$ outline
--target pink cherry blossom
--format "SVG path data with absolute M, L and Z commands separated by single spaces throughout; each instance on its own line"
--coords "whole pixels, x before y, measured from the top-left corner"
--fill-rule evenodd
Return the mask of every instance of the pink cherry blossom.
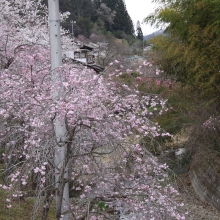
M 166 101 L 157 96 L 140 93 L 136 90 L 116 82 L 113 77 L 122 73 L 120 68 L 114 70 L 109 74 L 97 74 L 90 69 L 76 64 L 64 63 L 51 74 L 49 48 L 48 17 L 47 8 L 41 5 L 40 0 L 34 1 L 18 0 L 14 5 L 7 1 L 0 0 L 1 4 L 0 45 L 1 64 L 0 85 L 0 117 L 1 121 L 0 130 L 0 142 L 4 149 L 4 159 L 8 175 L 7 182 L 1 186 L 8 194 L 8 203 L 10 197 L 17 198 L 22 198 L 31 186 L 36 196 L 35 213 L 37 219 L 37 211 L 41 206 L 40 202 L 43 194 L 46 198 L 44 207 L 48 207 L 48 201 L 52 201 L 55 193 L 60 196 L 65 184 L 71 183 L 71 190 L 77 191 L 78 196 L 71 200 L 72 204 L 66 204 L 78 219 L 86 218 L 90 204 L 98 204 L 103 202 L 114 210 L 122 213 L 127 212 L 131 215 L 130 219 L 134 219 L 141 213 L 144 219 L 159 219 L 163 216 L 179 219 L 184 217 L 178 213 L 179 204 L 174 200 L 178 194 L 176 190 L 167 183 L 166 165 L 160 166 L 159 162 L 147 151 L 145 146 L 135 144 L 144 136 L 154 137 L 167 134 L 161 131 L 159 125 L 150 122 L 148 108 L 159 105 L 166 109 Z M 57 168 L 53 160 L 63 153 L 57 146 L 61 147 L 67 145 L 64 159 Z M 63 48 L 71 47 L 71 39 L 67 37 L 66 31 L 61 28 Z M 56 122 L 67 130 L 64 136 L 56 136 L 55 126 Z M 93 219 L 103 219 L 103 214 L 95 211 L 88 218 Z M 151 67 L 150 63 L 145 63 L 138 68 L 144 71 L 144 66 Z M 61 15 L 61 19 L 65 19 L 69 13 Z M 116 64 L 121 64 L 121 68 L 124 68 L 120 61 L 115 60 Z M 105 213 L 111 219 L 115 219 L 109 213 Z M 69 178 L 65 178 L 66 172 L 70 174 Z M 53 94 L 54 90 L 61 95 Z M 7 208 L 11 208 L 11 204 L 7 204 Z M 128 68 L 126 72 L 132 72 Z M 98 206 L 93 207 L 98 210 Z M 55 181 L 54 176 L 58 177 Z

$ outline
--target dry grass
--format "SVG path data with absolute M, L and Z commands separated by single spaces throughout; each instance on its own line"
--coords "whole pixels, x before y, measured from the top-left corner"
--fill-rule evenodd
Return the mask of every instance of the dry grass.
M 7 193 L 5 190 L 1 189 L 0 190 L 0 220 L 28 220 L 32 219 L 33 213 L 33 209 L 35 202 L 36 198 L 32 197 L 25 198 L 21 200 L 13 200 L 11 204 L 12 204 L 12 206 L 9 210 L 7 207 L 7 205 L 8 205 L 6 201 L 7 197 Z M 52 220 L 56 219 L 55 216 L 55 205 L 53 204 L 49 213 L 48 220 Z M 39 217 L 36 219 L 40 220 L 42 216 L 42 209 L 40 206 L 39 212 L 40 210 Z M 0 171 L 0 183 L 2 183 L 2 172 Z M 3 169 L 3 164 L 0 164 L 0 170 L 4 170 Z

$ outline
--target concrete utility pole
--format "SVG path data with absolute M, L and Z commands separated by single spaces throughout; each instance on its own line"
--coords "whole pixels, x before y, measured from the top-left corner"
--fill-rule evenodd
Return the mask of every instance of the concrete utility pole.
M 74 38 L 74 24 L 76 24 L 76 21 L 71 21 L 73 20 L 70 21 L 72 25 L 72 31 L 71 36 L 73 40 Z
M 56 200 L 56 219 L 60 219 L 62 213 L 63 217 L 63 220 L 70 220 L 69 214 L 64 214 L 69 211 L 70 204 L 69 203 L 69 184 L 64 181 L 68 179 L 68 171 L 67 148 L 66 143 L 67 131 L 64 118 L 58 114 L 54 121 L 54 128 L 56 137 L 54 154 L 55 174 Z M 52 94 L 54 102 L 58 100 L 63 97 L 62 96 L 61 73 L 56 69 L 62 65 L 62 51 L 61 44 L 60 27 L 59 4 L 59 0 L 48 0 L 49 18 L 50 42 L 51 64 L 52 83 L 53 89 Z

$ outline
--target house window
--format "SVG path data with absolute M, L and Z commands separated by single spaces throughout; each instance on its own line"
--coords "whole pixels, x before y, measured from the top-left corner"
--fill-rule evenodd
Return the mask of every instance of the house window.
M 74 58 L 80 58 L 80 53 L 78 52 L 74 52 Z
M 81 52 L 80 58 L 86 58 L 86 53 L 85 52 Z
M 87 58 L 87 62 L 89 63 L 93 63 L 94 61 L 94 55 L 88 55 Z

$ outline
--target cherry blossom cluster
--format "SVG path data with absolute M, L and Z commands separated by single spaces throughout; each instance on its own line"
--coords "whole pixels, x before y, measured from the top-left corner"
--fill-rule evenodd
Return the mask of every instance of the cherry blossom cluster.
M 159 126 L 149 120 L 149 107 L 155 107 L 159 104 L 165 109 L 165 101 L 153 95 L 143 94 L 138 91 L 116 82 L 110 76 L 118 75 L 124 67 L 119 61 L 115 61 L 119 68 L 107 75 L 103 74 L 98 75 L 88 68 L 75 64 L 65 63 L 54 71 L 60 74 L 51 74 L 48 38 L 47 15 L 46 8 L 38 1 L 6 1 L 0 0 L 1 13 L 0 20 L 0 57 L 0 146 L 4 153 L 2 157 L 5 166 L 4 181 L 1 187 L 8 191 L 7 208 L 11 208 L 13 199 L 26 196 L 32 188 L 36 199 L 36 210 L 41 204 L 41 196 L 45 194 L 45 202 L 44 207 L 48 208 L 51 201 L 57 189 L 54 179 L 57 174 L 61 183 L 64 178 L 64 172 L 56 172 L 57 168 L 54 161 L 55 153 L 55 147 L 66 145 L 66 157 L 62 169 L 69 173 L 69 178 L 65 180 L 70 183 L 71 189 L 79 196 L 74 196 L 69 207 L 70 212 L 74 213 L 76 219 L 89 214 L 88 219 L 101 219 L 105 216 L 111 216 L 108 212 L 113 211 L 123 215 L 129 215 L 131 219 L 138 219 L 139 214 L 146 219 L 159 219 L 168 216 L 174 219 L 185 219 L 177 211 L 179 204 L 175 203 L 176 191 L 166 181 L 168 177 L 165 171 L 166 165 L 161 165 L 144 149 L 137 144 L 141 137 L 146 136 L 156 137 L 160 135 L 169 135 L 160 130 Z M 65 144 L 57 138 L 54 127 L 55 119 L 60 121 L 61 126 L 66 127 Z M 99 210 L 100 201 L 107 205 L 105 212 Z M 70 41 L 63 36 L 63 47 L 68 47 Z M 53 90 L 61 94 L 55 101 L 53 97 Z M 65 19 L 68 14 L 64 14 L 61 18 Z
M 138 144 L 127 147 L 125 151 L 120 149 L 116 152 L 100 158 L 93 154 L 92 158 L 87 156 L 83 157 L 84 164 L 82 160 L 77 160 L 74 165 L 74 170 L 73 174 L 80 173 L 83 175 L 76 175 L 72 178 L 73 184 L 71 190 L 80 192 L 80 199 L 78 200 L 73 199 L 72 211 L 78 215 L 78 220 L 86 216 L 88 212 L 87 206 L 90 206 L 90 213 L 91 219 L 117 218 L 117 216 L 125 216 L 125 219 L 174 219 L 185 220 L 184 213 L 180 214 L 178 209 L 181 209 L 182 204 L 178 204 L 175 200 L 178 196 L 178 192 L 174 189 L 169 180 L 166 163 L 162 165 L 158 163 L 157 159 L 153 158 L 146 149 L 144 149 Z M 105 205 L 104 210 L 100 209 L 99 205 L 101 202 Z M 90 164 L 90 166 L 85 165 L 84 163 Z M 96 166 L 101 166 L 101 169 Z
M 203 127 L 210 128 L 208 129 L 214 130 L 218 130 L 219 124 L 219 117 L 211 117 L 203 123 Z

